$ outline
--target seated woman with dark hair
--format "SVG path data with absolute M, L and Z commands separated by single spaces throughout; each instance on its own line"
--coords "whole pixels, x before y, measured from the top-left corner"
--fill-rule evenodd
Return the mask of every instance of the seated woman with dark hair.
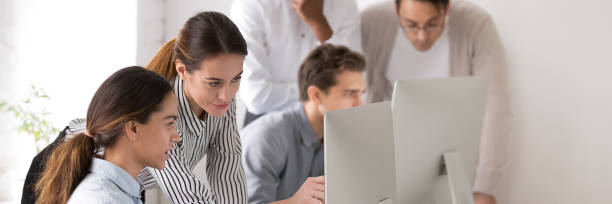
M 174 143 L 180 140 L 175 126 L 177 115 L 177 102 L 170 84 L 162 77 L 154 72 L 145 69 L 141 67 L 128 67 L 118 71 L 105 80 L 96 92 L 91 101 L 87 112 L 86 129 L 74 135 L 68 140 L 58 145 L 47 158 L 44 171 L 36 184 L 35 189 L 38 196 L 36 203 L 141 203 L 141 186 L 136 179 L 140 171 L 146 166 L 158 169 L 163 169 L 168 158 L 167 152 L 171 150 Z

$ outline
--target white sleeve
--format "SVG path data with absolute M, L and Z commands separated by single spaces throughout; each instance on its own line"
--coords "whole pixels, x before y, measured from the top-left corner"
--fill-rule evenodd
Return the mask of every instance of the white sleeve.
M 337 22 L 341 22 L 337 25 L 331 25 L 334 32 L 331 38 L 325 42 L 337 45 L 342 45 L 346 46 L 352 50 L 363 54 L 361 43 L 361 17 L 355 0 L 335 0 L 332 5 L 336 7 L 330 10 L 334 12 L 339 12 L 335 14 L 338 19 L 333 19 Z M 328 23 L 330 20 L 328 18 Z
M 245 57 L 243 78 L 240 88 L 240 94 L 249 112 L 256 114 L 260 114 L 280 109 L 298 101 L 298 90 L 297 83 L 293 82 L 287 83 L 279 82 L 272 79 L 272 73 L 271 61 L 267 45 L 265 29 L 266 21 L 263 15 L 264 9 L 258 2 L 251 0 L 235 0 L 232 5 L 231 12 L 232 20 L 236 23 L 247 43 L 248 49 L 248 55 Z

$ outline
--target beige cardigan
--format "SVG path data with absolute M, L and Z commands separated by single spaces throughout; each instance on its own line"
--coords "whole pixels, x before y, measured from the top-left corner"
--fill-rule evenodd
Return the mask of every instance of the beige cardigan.
M 479 163 L 476 169 L 476 175 L 473 191 L 486 194 L 494 195 L 496 185 L 507 163 L 506 150 L 507 139 L 510 133 L 510 120 L 511 114 L 509 110 L 506 76 L 506 66 L 504 49 L 493 21 L 489 14 L 471 3 L 463 1 L 451 1 L 451 8 L 448 19 L 450 47 L 451 76 L 468 76 L 479 75 L 489 77 L 489 93 L 480 148 Z M 362 45 L 368 66 L 367 70 L 368 102 L 377 102 L 391 99 L 392 85 L 385 77 L 389 60 L 399 26 L 393 1 L 387 1 L 372 6 L 364 10 L 362 14 Z

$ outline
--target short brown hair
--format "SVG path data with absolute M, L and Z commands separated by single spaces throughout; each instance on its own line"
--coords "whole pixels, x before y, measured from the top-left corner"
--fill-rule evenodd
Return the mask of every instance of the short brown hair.
M 300 68 L 298 74 L 298 84 L 300 95 L 300 101 L 305 101 L 309 100 L 307 90 L 309 86 L 314 85 L 325 93 L 327 93 L 328 89 L 336 84 L 336 75 L 337 75 L 346 70 L 361 72 L 365 71 L 365 61 L 362 55 L 343 46 L 337 46 L 330 44 L 323 44 L 314 49 L 305 59 Z

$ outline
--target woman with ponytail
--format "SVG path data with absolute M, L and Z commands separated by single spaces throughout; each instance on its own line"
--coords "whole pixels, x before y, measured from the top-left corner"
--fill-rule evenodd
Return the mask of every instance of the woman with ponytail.
M 170 84 L 161 76 L 153 72 L 140 67 L 128 67 L 118 71 L 105 80 L 95 93 L 90 103 L 87 114 L 85 130 L 75 134 L 69 139 L 55 148 L 47 159 L 44 171 L 35 186 L 35 190 L 38 195 L 37 203 L 45 204 L 70 203 L 142 203 L 140 199 L 141 186 L 136 179 L 140 171 L 146 166 L 158 169 L 163 169 L 168 158 L 167 152 L 171 150 L 173 144 L 181 139 L 176 132 L 177 102 Z

